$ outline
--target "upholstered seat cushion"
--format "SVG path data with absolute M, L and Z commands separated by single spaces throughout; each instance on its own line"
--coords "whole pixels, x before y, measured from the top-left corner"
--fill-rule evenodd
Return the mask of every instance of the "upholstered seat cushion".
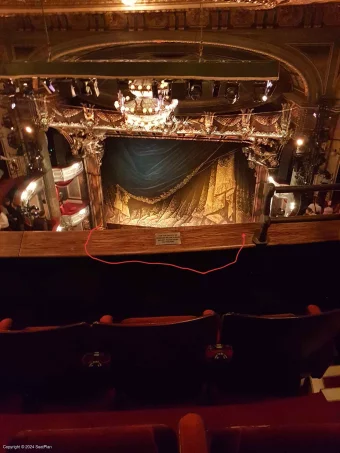
M 46 445 L 52 447 L 51 451 L 54 453 L 178 453 L 178 448 L 176 435 L 171 429 L 164 425 L 145 425 L 141 426 L 130 426 L 77 429 L 65 429 L 30 431 L 24 431 L 16 435 L 12 440 L 11 445 Z
M 209 433 L 211 438 L 210 453 L 327 453 L 340 453 L 340 424 L 330 424 L 322 425 L 303 425 L 271 427 L 235 427 Z

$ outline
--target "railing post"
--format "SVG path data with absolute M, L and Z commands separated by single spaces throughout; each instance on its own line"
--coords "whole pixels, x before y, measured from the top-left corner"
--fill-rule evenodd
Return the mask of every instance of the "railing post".
M 267 245 L 267 235 L 271 222 L 270 214 L 271 208 L 271 204 L 275 191 L 275 185 L 270 183 L 266 183 L 264 193 L 265 199 L 264 203 L 263 222 L 260 230 L 255 231 L 253 238 L 253 242 L 257 245 Z

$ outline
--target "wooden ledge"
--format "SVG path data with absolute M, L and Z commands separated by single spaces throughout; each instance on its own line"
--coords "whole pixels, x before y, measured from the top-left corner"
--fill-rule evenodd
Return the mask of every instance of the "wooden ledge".
M 88 248 L 90 254 L 97 256 L 136 255 L 150 254 L 233 249 L 239 248 L 242 243 L 242 233 L 246 233 L 245 247 L 255 247 L 252 240 L 254 234 L 261 226 L 257 223 L 237 224 L 230 225 L 156 229 L 152 228 L 133 228 L 98 231 L 93 232 Z M 86 256 L 84 246 L 89 234 L 87 231 L 78 231 L 56 233 L 52 232 L 0 232 L 0 257 L 79 257 Z M 304 223 L 274 224 L 270 226 L 268 238 L 268 245 L 289 245 L 340 240 L 340 221 L 330 221 Z M 171 245 L 156 245 L 156 234 L 172 234 L 179 231 L 181 238 L 181 244 Z

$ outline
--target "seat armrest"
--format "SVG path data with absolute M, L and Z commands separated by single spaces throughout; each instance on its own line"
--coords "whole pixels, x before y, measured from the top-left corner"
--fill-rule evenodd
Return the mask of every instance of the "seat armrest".
M 208 453 L 208 448 L 207 441 L 206 432 L 203 420 L 198 414 L 191 413 L 186 415 L 180 420 L 179 425 L 179 449 L 180 453 Z
M 308 305 L 307 310 L 307 314 L 312 315 L 317 315 L 321 314 L 321 312 L 320 308 L 316 305 Z

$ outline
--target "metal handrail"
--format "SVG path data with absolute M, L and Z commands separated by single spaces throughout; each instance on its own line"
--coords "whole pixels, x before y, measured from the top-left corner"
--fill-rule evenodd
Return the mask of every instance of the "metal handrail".
M 264 219 L 260 230 L 256 231 L 253 237 L 253 242 L 257 245 L 267 245 L 267 236 L 268 230 L 271 224 L 286 223 L 311 222 L 318 221 L 325 221 L 340 220 L 340 214 L 304 216 L 300 216 L 276 218 L 271 218 L 270 215 L 272 199 L 275 193 L 297 193 L 321 191 L 340 191 L 340 184 L 322 184 L 316 185 L 294 186 L 281 186 L 277 187 L 271 183 L 266 183 L 264 191 L 265 195 L 264 202 L 264 211 L 263 213 Z

